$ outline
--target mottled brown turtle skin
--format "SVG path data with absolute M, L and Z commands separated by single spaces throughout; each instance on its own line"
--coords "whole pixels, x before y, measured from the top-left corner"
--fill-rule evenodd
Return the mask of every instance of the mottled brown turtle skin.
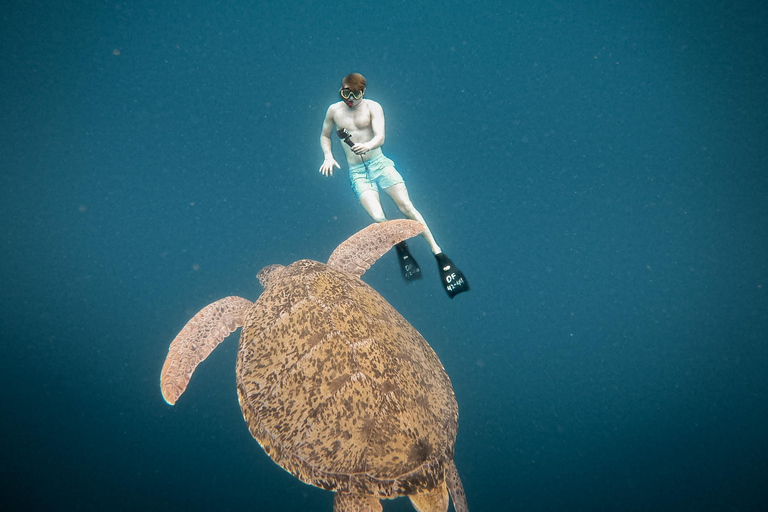
M 336 493 L 334 512 L 382 511 L 379 499 L 408 495 L 419 512 L 443 512 L 447 510 L 449 489 L 457 512 L 467 511 L 463 489 L 452 458 L 458 425 L 458 409 L 451 383 L 439 359 L 426 341 L 388 302 L 358 277 L 393 244 L 421 232 L 423 225 L 403 220 L 371 225 L 339 246 L 327 264 L 305 259 L 284 267 L 275 264 L 260 271 L 259 279 L 266 289 L 254 304 L 239 297 L 227 297 L 208 306 L 193 318 L 172 343 L 161 377 L 162 394 L 172 405 L 183 392 L 196 366 L 231 332 L 242 326 L 237 362 L 237 388 L 240 405 L 251 434 L 276 463 L 304 482 Z

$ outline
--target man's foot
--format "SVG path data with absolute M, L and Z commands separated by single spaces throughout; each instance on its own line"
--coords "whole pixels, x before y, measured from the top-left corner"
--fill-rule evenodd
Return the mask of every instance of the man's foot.
M 405 240 L 395 245 L 398 260 L 403 277 L 408 282 L 420 279 L 422 278 L 421 270 L 415 259 L 413 258 L 408 249 Z
M 442 284 L 450 298 L 460 293 L 470 290 L 469 283 L 462 273 L 443 252 L 434 255 L 437 261 Z

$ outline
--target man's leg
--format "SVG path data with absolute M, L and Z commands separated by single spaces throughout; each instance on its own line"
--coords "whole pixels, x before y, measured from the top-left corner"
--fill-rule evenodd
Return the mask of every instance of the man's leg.
M 361 193 L 359 199 L 362 206 L 375 222 L 384 222 L 386 219 L 380 201 L 379 193 L 375 190 L 366 190 Z
M 425 230 L 422 234 L 429 244 L 434 255 L 443 252 L 436 242 L 430 230 L 422 216 L 410 201 L 408 193 L 404 183 L 399 183 L 384 190 L 392 199 L 403 214 L 410 219 L 415 220 L 421 223 L 425 226 Z M 378 203 L 378 193 L 376 198 Z M 381 207 L 379 202 L 379 209 Z
M 417 279 L 421 279 L 421 271 L 417 263 L 408 250 L 405 241 L 403 241 L 395 245 L 398 260 L 403 276 L 406 281 L 412 281 Z M 372 190 L 366 190 L 360 194 L 359 199 L 361 204 L 369 215 L 377 222 L 384 222 L 386 219 L 380 201 L 380 197 L 378 191 Z

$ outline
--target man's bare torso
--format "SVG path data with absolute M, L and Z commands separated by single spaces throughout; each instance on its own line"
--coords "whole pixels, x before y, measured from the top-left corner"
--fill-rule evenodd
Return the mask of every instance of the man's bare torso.
M 372 124 L 371 104 L 381 108 L 376 102 L 364 98 L 361 103 L 355 108 L 349 108 L 344 102 L 340 101 L 331 106 L 333 121 L 338 128 L 343 128 L 349 131 L 352 140 L 356 143 L 363 143 L 372 139 L 374 135 Z M 348 145 L 342 144 L 347 160 L 349 166 L 358 165 L 364 161 L 370 160 L 382 154 L 381 148 L 375 148 L 361 156 L 354 153 Z

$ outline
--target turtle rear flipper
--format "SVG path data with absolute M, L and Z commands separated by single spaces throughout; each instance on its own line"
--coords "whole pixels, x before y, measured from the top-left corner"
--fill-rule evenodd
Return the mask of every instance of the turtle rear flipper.
M 337 492 L 334 499 L 334 505 L 333 512 L 382 512 L 382 506 L 379 499 L 373 496 L 366 496 L 361 494 L 351 493 L 341 493 Z
M 211 354 L 214 348 L 239 327 L 243 326 L 245 313 L 252 304 L 249 300 L 236 296 L 230 296 L 210 304 L 197 313 L 184 327 L 171 344 L 161 372 L 161 390 L 164 398 L 168 404 L 174 405 L 186 388 L 196 367 Z
M 444 483 L 428 493 L 409 495 L 409 497 L 415 509 L 419 512 L 445 512 L 448 510 L 449 498 L 445 483 Z
M 446 482 L 456 512 L 469 512 L 464 489 L 454 462 L 452 460 L 446 468 Z

